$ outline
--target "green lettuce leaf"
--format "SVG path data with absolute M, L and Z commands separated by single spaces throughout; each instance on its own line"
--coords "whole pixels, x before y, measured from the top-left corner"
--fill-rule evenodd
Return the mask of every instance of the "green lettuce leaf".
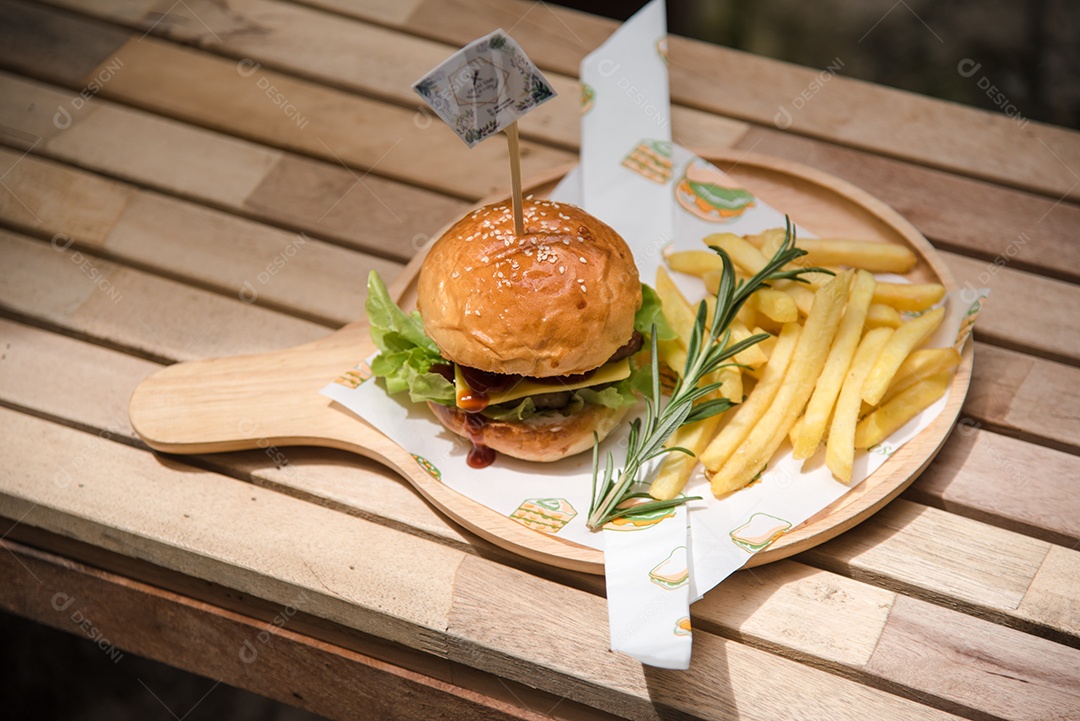
M 532 397 L 527 397 L 517 402 L 513 402 L 495 406 L 490 406 L 482 412 L 484 416 L 492 420 L 503 421 L 522 421 L 535 415 L 539 412 L 536 408 Z
M 425 335 L 418 313 L 406 314 L 392 300 L 384 283 L 376 271 L 371 271 L 368 281 L 368 297 L 365 305 L 370 325 L 370 334 L 380 353 L 371 363 L 373 375 L 384 379 L 388 392 L 392 394 L 408 391 L 412 402 L 432 401 L 446 405 L 455 405 L 455 386 L 441 375 L 430 370 L 433 364 L 444 362 L 434 342 Z
M 736 210 L 742 208 L 753 202 L 754 196 L 744 189 L 727 188 L 713 183 L 706 183 L 690 182 L 691 188 L 696 195 L 717 208 Z
M 657 340 L 673 340 L 678 337 L 677 333 L 672 329 L 662 312 L 662 302 L 655 290 L 643 283 L 642 288 L 642 304 L 635 316 L 634 329 L 648 337 L 654 324 L 657 328 Z

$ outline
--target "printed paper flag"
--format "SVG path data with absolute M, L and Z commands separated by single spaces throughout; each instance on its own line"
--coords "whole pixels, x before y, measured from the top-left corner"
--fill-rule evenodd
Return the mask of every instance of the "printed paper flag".
M 540 104 L 556 96 L 554 89 L 517 43 L 505 31 L 499 29 L 465 46 L 416 82 L 413 87 L 439 116 L 470 148 L 486 138 L 502 130 Z

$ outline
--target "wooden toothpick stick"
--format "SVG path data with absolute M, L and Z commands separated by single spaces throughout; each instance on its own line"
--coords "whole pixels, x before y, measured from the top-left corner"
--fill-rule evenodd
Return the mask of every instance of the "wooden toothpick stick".
M 505 130 L 507 136 L 511 171 L 512 199 L 515 229 L 516 236 L 521 236 L 525 234 L 523 222 L 521 177 L 519 139 L 517 122 L 513 121 Z

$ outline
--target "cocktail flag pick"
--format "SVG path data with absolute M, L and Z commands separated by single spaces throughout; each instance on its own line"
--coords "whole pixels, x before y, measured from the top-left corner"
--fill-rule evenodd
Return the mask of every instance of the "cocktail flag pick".
M 443 121 L 447 123 L 470 148 L 499 131 L 506 132 L 510 159 L 512 196 L 516 234 L 523 235 L 520 160 L 517 120 L 532 109 L 556 96 L 554 89 L 517 43 L 505 31 L 499 29 L 466 45 L 417 81 L 413 87 Z

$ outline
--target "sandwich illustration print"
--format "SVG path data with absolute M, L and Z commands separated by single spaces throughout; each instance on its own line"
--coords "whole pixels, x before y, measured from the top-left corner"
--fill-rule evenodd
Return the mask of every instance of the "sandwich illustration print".
M 692 634 L 691 621 L 688 616 L 684 616 L 677 621 L 674 628 L 674 635 L 679 636 L 689 636 Z
M 649 574 L 650 581 L 666 590 L 674 590 L 689 583 L 689 575 L 686 546 L 679 546 L 672 550 L 668 557 L 654 567 Z
M 727 174 L 703 160 L 697 158 L 687 166 L 684 175 L 675 188 L 675 198 L 682 208 L 693 215 L 707 221 L 720 223 L 734 220 L 755 204 L 754 196 L 744 189 L 735 187 L 734 182 Z
M 635 531 L 644 530 L 658 524 L 666 518 L 675 517 L 675 508 L 662 508 L 646 512 L 633 513 L 616 518 L 604 525 L 604 530 L 625 531 Z M 632 498 L 617 505 L 616 509 L 622 509 L 648 502 L 652 499 Z
M 625 167 L 656 183 L 663 184 L 671 179 L 673 172 L 671 143 L 666 141 L 642 139 L 620 163 Z
M 416 454 L 410 454 L 421 468 L 436 480 L 441 480 L 441 473 L 437 467 L 421 456 Z
M 580 83 L 581 95 L 581 114 L 584 115 L 592 109 L 596 94 L 595 88 L 586 83 L 582 82 Z
M 362 361 L 354 368 L 346 372 L 333 381 L 349 388 L 355 389 L 362 383 L 372 377 L 372 372 L 367 363 Z
M 577 515 L 577 511 L 566 499 L 558 498 L 535 498 L 524 500 L 521 504 L 509 517 L 527 527 L 541 532 L 553 534 L 557 533 L 571 521 Z
M 747 522 L 730 532 L 730 537 L 735 544 L 749 553 L 754 553 L 763 549 L 769 545 L 792 527 L 791 523 L 766 513 L 754 513 Z

